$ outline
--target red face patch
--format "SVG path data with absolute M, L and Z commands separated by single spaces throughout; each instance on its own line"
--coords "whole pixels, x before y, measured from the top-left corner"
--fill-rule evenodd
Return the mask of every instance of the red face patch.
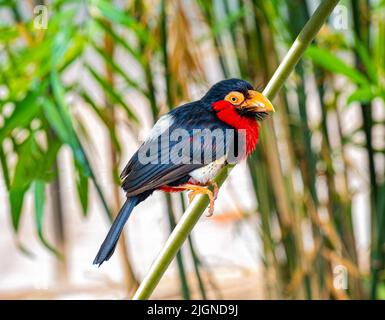
M 246 156 L 250 154 L 255 148 L 258 141 L 259 135 L 259 128 L 258 123 L 255 119 L 247 117 L 242 116 L 238 114 L 234 106 L 230 102 L 223 100 L 212 103 L 212 107 L 216 112 L 217 117 L 222 121 L 234 128 L 239 130 L 242 129 L 246 131 Z

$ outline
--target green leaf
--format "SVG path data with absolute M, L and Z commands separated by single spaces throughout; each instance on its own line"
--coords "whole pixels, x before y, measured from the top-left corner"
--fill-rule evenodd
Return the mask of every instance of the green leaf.
M 18 127 L 23 127 L 30 123 L 30 122 L 39 111 L 41 107 L 41 105 L 38 101 L 39 92 L 30 92 L 20 101 L 15 101 L 15 107 L 13 112 L 8 119 L 6 117 L 4 124 L 0 130 L 0 144 L 6 136 L 11 133 L 12 130 Z
M 70 46 L 71 37 L 73 36 L 73 28 L 69 27 L 70 28 L 64 28 L 59 32 L 57 33 L 54 39 L 51 52 L 52 66 L 53 67 L 55 67 L 59 65 L 63 61 L 63 57 L 64 57 L 67 51 Z
M 306 56 L 312 59 L 315 63 L 332 72 L 335 73 L 341 74 L 347 77 L 354 82 L 358 84 L 362 84 L 367 85 L 368 81 L 365 76 L 354 68 L 345 63 L 344 61 L 332 54 L 328 51 L 322 48 L 314 46 L 309 46 L 306 52 Z
M 98 47 L 94 42 L 93 46 L 95 50 L 99 53 L 107 64 L 112 68 L 114 72 L 118 74 L 126 81 L 128 85 L 134 88 L 143 94 L 147 97 L 149 96 L 145 89 L 143 88 L 142 88 L 141 84 L 132 79 L 122 70 L 120 66 L 116 64 L 112 58 L 102 49 Z
M 48 150 L 44 153 L 43 159 L 39 161 L 41 170 L 37 173 L 37 178 L 43 180 L 47 182 L 52 181 L 55 176 L 56 176 L 56 172 L 54 172 L 54 164 L 56 160 L 57 156 L 58 153 L 63 144 L 60 140 L 55 137 L 52 137 L 50 134 L 47 139 L 49 144 L 48 146 Z
M 12 222 L 15 231 L 18 231 L 24 197 L 27 190 L 28 190 L 38 171 L 37 168 L 40 164 L 39 160 L 42 160 L 42 154 L 35 142 L 32 133 L 19 147 L 18 159 L 12 181 L 9 190 L 9 197 L 11 210 Z
M 70 144 L 70 139 L 69 134 L 65 125 L 61 118 L 61 117 L 56 105 L 54 105 L 52 101 L 48 99 L 45 99 L 43 103 L 43 108 L 44 114 L 48 121 L 51 126 L 55 132 L 64 143 Z
M 84 216 L 87 216 L 88 204 L 88 190 L 89 192 L 88 183 L 88 177 L 84 175 L 83 171 L 81 169 L 75 161 L 76 175 L 76 185 L 79 198 L 81 204 L 82 210 Z
M 51 74 L 51 84 L 53 92 L 53 94 L 57 107 L 57 109 L 59 112 L 60 117 L 67 130 L 67 132 L 71 132 L 73 127 L 72 122 L 71 115 L 67 107 L 67 105 L 65 101 L 65 92 L 63 86 L 61 85 L 58 73 L 56 71 L 52 71 Z M 71 135 L 69 135 L 69 138 L 71 138 Z
M 110 122 L 111 122 L 106 113 L 106 109 L 105 108 L 103 109 L 96 104 L 94 100 L 87 92 L 83 91 L 81 91 L 80 96 L 83 98 L 85 102 L 89 104 L 101 120 L 104 123 L 108 126 L 112 125 L 111 124 Z
M 80 146 L 79 140 L 73 127 L 71 115 L 68 110 L 66 104 L 64 96 L 64 90 L 60 83 L 58 74 L 55 72 L 51 72 L 51 82 L 53 90 L 53 93 L 56 104 L 55 104 L 58 115 L 57 119 L 57 124 L 60 123 L 60 127 L 65 130 L 66 134 L 66 140 L 63 141 L 71 147 L 73 155 L 76 161 L 83 166 L 83 169 L 89 177 L 90 169 L 85 158 L 85 154 Z
M 61 62 L 60 63 L 59 72 L 62 72 L 75 61 L 81 56 L 85 47 L 85 40 L 83 36 L 75 35 L 71 42 L 73 42 L 71 46 L 66 52 Z
M 141 24 L 121 10 L 112 4 L 106 1 L 102 0 L 94 0 L 96 7 L 90 12 L 97 16 L 102 16 L 112 21 L 112 22 L 126 26 L 130 30 L 134 31 L 138 38 L 145 43 L 152 41 L 152 37 L 150 32 Z
M 35 180 L 41 180 L 45 179 L 48 181 L 53 175 L 49 173 L 56 158 L 56 155 L 61 145 L 58 141 L 50 140 L 50 143 L 47 152 L 44 152 L 35 139 L 33 131 L 24 142 L 17 146 L 18 158 L 12 179 L 9 188 L 9 197 L 11 212 L 12 223 L 15 231 L 18 232 L 23 203 L 25 194 Z
M 6 26 L 8 27 L 1 26 L 0 29 L 0 39 L 1 43 L 7 43 L 12 41 L 16 39 L 19 35 L 18 31 L 15 26 Z
M 91 178 L 96 188 L 98 194 L 103 204 L 105 211 L 110 219 L 112 219 L 112 216 L 100 187 L 93 172 L 89 161 L 72 124 L 70 113 L 67 109 L 64 97 L 64 90 L 60 83 L 57 73 L 54 70 L 51 74 L 51 81 L 55 100 L 62 124 L 64 125 L 68 134 L 69 140 L 68 144 L 71 148 L 73 156 L 78 165 L 82 166 L 83 174 L 88 177 Z
M 34 139 L 33 134 L 30 134 L 24 142 L 17 146 L 18 154 L 18 160 L 15 168 L 14 173 L 11 184 L 11 188 L 18 189 L 22 189 L 29 186 L 36 176 L 40 170 L 38 168 L 41 164 L 40 162 L 44 156 L 41 149 Z
M 63 257 L 46 239 L 44 235 L 43 228 L 44 217 L 45 197 L 45 182 L 41 180 L 36 180 L 34 184 L 34 192 L 35 214 L 35 222 L 39 238 L 43 245 L 50 251 L 58 257 Z
M 111 37 L 115 42 L 121 46 L 142 66 L 144 66 L 146 62 L 145 61 L 143 54 L 139 51 L 132 47 L 128 41 L 124 39 L 110 27 L 105 23 L 99 19 L 96 19 L 95 21 L 97 25 Z
M 121 146 L 118 138 L 117 137 L 115 130 L 113 125 L 109 119 L 106 114 L 106 109 L 102 109 L 96 105 L 94 101 L 86 92 L 82 91 L 80 94 L 86 103 L 88 103 L 99 117 L 101 120 L 107 127 L 109 131 L 110 137 L 115 147 L 119 157 L 121 153 Z
M 9 190 L 10 186 L 10 179 L 8 167 L 6 156 L 2 147 L 0 143 L 0 161 L 2 169 L 4 180 L 7 190 Z
M 355 41 L 355 48 L 357 51 L 369 77 L 373 83 L 377 84 L 378 80 L 377 71 L 380 67 L 376 67 L 376 66 L 373 61 L 374 61 L 373 57 L 369 54 L 368 49 L 363 45 L 361 41 L 357 38 Z
M 126 103 L 124 100 L 105 79 L 100 76 L 91 66 L 87 64 L 85 67 L 86 67 L 96 80 L 109 96 L 112 100 L 122 106 L 126 113 L 128 117 L 136 123 L 140 123 L 138 119 L 131 109 Z
M 28 189 L 28 187 L 24 187 L 18 188 L 11 187 L 9 191 L 9 196 L 11 211 L 11 218 L 13 227 L 15 232 L 17 232 L 19 228 L 20 221 L 23 202 L 25 194 Z
M 359 88 L 350 95 L 347 100 L 347 104 L 349 104 L 355 101 L 365 103 L 369 102 L 374 99 L 376 95 L 373 92 L 372 88 L 369 86 L 363 86 Z

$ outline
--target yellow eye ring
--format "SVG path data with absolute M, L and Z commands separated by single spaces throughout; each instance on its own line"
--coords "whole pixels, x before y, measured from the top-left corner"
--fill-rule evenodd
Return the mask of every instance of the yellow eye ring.
M 245 99 L 243 94 L 239 92 L 235 91 L 233 91 L 226 95 L 225 100 L 229 102 L 234 105 L 240 105 L 244 100 Z

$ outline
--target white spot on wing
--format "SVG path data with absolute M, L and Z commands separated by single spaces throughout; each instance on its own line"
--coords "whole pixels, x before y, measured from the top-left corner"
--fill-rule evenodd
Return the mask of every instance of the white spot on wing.
M 164 132 L 169 129 L 172 124 L 174 120 L 173 116 L 168 114 L 166 114 L 159 118 L 159 119 L 149 133 L 149 134 L 146 140 L 149 141 L 156 139 L 160 135 Z

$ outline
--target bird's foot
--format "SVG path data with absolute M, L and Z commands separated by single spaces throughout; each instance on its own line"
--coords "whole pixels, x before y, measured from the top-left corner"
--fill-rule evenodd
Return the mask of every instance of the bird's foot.
M 188 195 L 189 203 L 191 203 L 195 197 L 197 195 L 202 194 L 206 194 L 209 198 L 210 202 L 208 214 L 205 216 L 209 217 L 213 215 L 214 211 L 214 203 L 217 196 L 218 191 L 218 187 L 215 182 L 214 188 L 214 192 L 207 188 L 207 187 L 189 184 L 186 184 L 182 186 L 181 187 L 186 190 L 190 190 L 189 194 Z
M 217 182 L 212 182 L 211 185 L 213 186 L 213 190 L 214 200 L 216 200 L 218 195 L 219 189 Z

